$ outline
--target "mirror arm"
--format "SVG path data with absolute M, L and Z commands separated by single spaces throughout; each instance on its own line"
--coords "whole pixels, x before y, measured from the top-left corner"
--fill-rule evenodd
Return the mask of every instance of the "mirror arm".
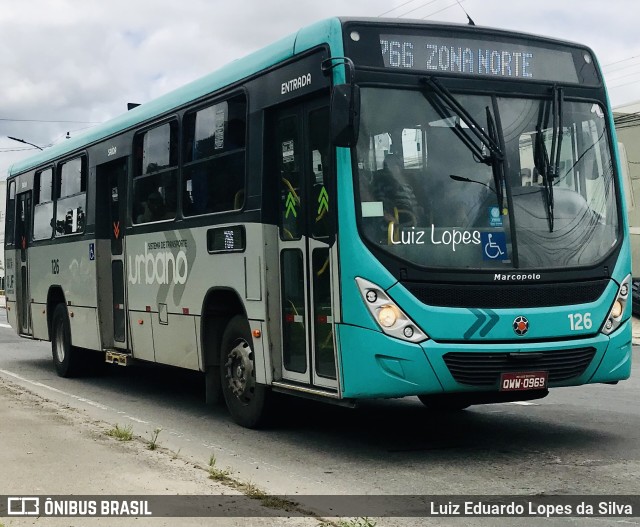
M 344 65 L 347 66 L 348 75 L 347 81 L 352 87 L 355 79 L 355 67 L 353 62 L 350 58 L 346 57 L 331 57 L 322 61 L 321 66 L 321 70 L 325 76 L 328 76 L 333 69 L 334 68 L 340 65 Z

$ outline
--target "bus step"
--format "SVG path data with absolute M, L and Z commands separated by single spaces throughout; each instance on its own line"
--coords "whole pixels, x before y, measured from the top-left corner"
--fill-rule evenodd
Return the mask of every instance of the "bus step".
M 332 404 L 351 408 L 355 408 L 357 405 L 356 401 L 349 399 L 341 399 L 337 391 L 318 387 L 312 387 L 288 381 L 273 381 L 271 386 L 273 391 L 309 399 L 326 402 Z
M 105 363 L 116 364 L 120 366 L 128 366 L 131 362 L 131 355 L 126 353 L 111 350 L 107 350 L 105 357 Z

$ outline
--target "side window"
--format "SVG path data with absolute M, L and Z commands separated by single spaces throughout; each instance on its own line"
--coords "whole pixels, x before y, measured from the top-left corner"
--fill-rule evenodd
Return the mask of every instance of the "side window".
M 55 231 L 56 237 L 84 232 L 86 220 L 86 198 L 87 164 L 85 157 L 80 157 L 58 165 L 57 174 L 55 183 L 57 200 Z
M 245 146 L 246 124 L 246 101 L 244 94 L 187 114 L 184 121 L 184 158 L 185 162 L 183 170 L 183 212 L 187 216 L 241 209 L 244 205 L 245 193 Z
M 12 246 L 14 242 L 15 207 L 16 189 L 16 184 L 15 180 L 10 181 L 7 196 L 7 202 L 5 232 L 5 244 L 8 246 Z
M 50 239 L 53 232 L 53 199 L 52 195 L 53 187 L 53 168 L 48 168 L 35 174 L 34 191 L 34 213 L 33 240 L 39 240 Z
M 409 128 L 407 129 L 403 129 L 402 134 L 403 155 L 404 169 L 423 169 L 423 136 L 421 128 Z
M 141 224 L 172 219 L 176 217 L 177 203 L 178 131 L 178 124 L 174 121 L 159 126 L 138 135 L 134 140 L 135 161 L 133 185 L 132 217 L 134 224 Z

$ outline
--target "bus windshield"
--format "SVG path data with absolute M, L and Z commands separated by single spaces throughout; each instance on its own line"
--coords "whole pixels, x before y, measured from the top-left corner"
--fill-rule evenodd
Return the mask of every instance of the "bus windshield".
M 603 109 L 597 104 L 565 98 L 559 112 L 555 93 L 537 99 L 482 95 L 454 94 L 455 102 L 461 109 L 443 99 L 415 90 L 362 88 L 361 123 L 356 162 L 357 204 L 362 236 L 369 242 L 400 259 L 425 268 L 492 269 L 544 269 L 589 266 L 601 261 L 617 243 L 619 231 L 613 168 Z M 501 148 L 499 165 L 487 141 L 480 138 L 486 132 Z M 462 110 L 473 119 L 461 117 Z M 481 127 L 483 131 L 472 130 L 473 125 Z

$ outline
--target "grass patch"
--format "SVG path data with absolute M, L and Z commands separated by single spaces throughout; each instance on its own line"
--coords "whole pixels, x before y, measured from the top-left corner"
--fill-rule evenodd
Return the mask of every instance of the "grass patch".
M 243 482 L 236 480 L 231 477 L 231 471 L 228 467 L 224 470 L 217 467 L 217 461 L 215 455 L 211 454 L 208 465 L 209 478 L 213 480 L 221 482 L 230 487 L 252 498 L 260 501 L 263 506 L 274 509 L 290 511 L 295 510 L 311 515 L 308 512 L 298 508 L 298 504 L 294 502 L 278 496 L 269 495 L 252 482 Z M 361 527 L 374 527 L 373 525 L 369 526 L 364 525 Z
M 209 462 L 209 478 L 216 481 L 222 481 L 229 482 L 230 478 L 229 477 L 231 473 L 229 469 L 221 469 L 216 466 L 217 461 L 215 455 L 211 454 Z
M 120 441 L 129 441 L 133 439 L 132 426 L 128 425 L 121 428 L 117 423 L 115 427 L 106 432 L 106 436 L 112 437 Z
M 158 438 L 159 434 L 162 430 L 161 428 L 155 428 L 151 435 L 151 439 L 149 440 L 148 445 L 149 450 L 156 450 L 158 446 L 157 443 Z

